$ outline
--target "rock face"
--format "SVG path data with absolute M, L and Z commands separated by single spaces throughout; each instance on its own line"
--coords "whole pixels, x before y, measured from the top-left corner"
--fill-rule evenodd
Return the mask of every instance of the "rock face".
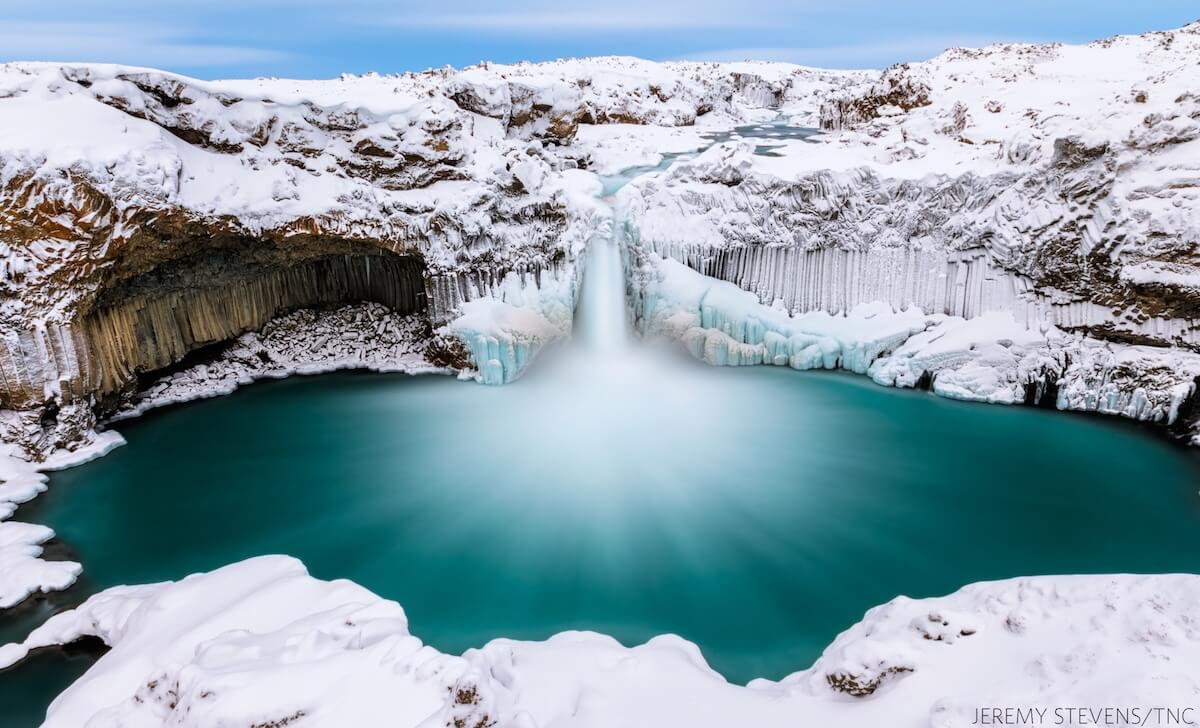
M 0 434 L 33 456 L 85 441 L 94 426 L 166 369 L 296 310 L 377 302 L 401 317 L 420 316 L 434 364 L 475 367 L 484 381 L 509 381 L 547 339 L 566 333 L 583 246 L 605 224 L 627 231 L 632 261 L 668 257 L 755 294 L 759 303 L 796 315 L 819 312 L 842 317 L 864 303 L 966 320 L 1001 312 L 1053 343 L 1009 355 L 1018 362 L 984 398 L 994 401 L 1038 400 L 1171 422 L 1196 409 L 1193 354 L 1200 353 L 1200 224 L 1193 212 L 1200 189 L 1200 25 L 1083 45 L 1011 45 L 950 51 L 931 61 L 878 72 L 825 72 L 779 64 L 659 64 L 615 58 L 312 81 L 199 81 L 150 70 L 96 65 L 7 64 L 0 69 Z M 692 152 L 707 144 L 697 130 L 720 130 L 781 115 L 825 132 L 808 140 L 783 140 L 766 151 L 733 139 L 622 189 L 615 216 L 595 199 L 604 189 L 589 169 L 612 171 L 612 157 L 653 166 L 664 152 Z M 928 383 L 937 391 L 971 392 L 978 373 L 925 365 L 915 349 L 904 364 L 876 365 L 879 381 Z M 464 304 L 479 300 L 531 310 L 536 316 L 475 307 L 463 326 Z M 480 324 L 528 323 L 524 332 L 478 329 Z M 999 353 L 971 365 L 994 369 Z

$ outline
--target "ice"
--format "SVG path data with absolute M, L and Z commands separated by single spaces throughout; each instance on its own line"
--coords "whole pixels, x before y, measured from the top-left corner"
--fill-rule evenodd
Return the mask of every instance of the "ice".
M 901 387 L 927 386 L 936 394 L 949 398 L 1003 404 L 1036 402 L 1049 393 L 1048 383 L 1057 386 L 1056 405 L 1061 409 L 1095 411 L 1168 424 L 1175 422 L 1183 403 L 1193 394 L 1200 371 L 1200 355 L 1180 350 L 1105 342 L 1048 326 L 1032 327 L 1003 310 L 968 318 L 924 313 L 915 307 L 898 311 L 884 301 L 858 305 L 844 315 L 820 311 L 791 315 L 781 303 L 767 307 L 753 294 L 729 282 L 707 277 L 673 259 L 642 252 L 636 277 L 635 314 L 642 333 L 678 341 L 695 357 L 717 366 L 772 365 L 803 369 L 843 369 L 870 376 L 878 384 Z
M 799 369 L 842 368 L 864 374 L 874 359 L 945 316 L 927 316 L 917 308 L 896 312 L 884 304 L 863 304 L 844 317 L 817 312 L 792 317 L 784 309 L 762 306 L 756 296 L 731 283 L 703 276 L 675 260 L 647 254 L 643 259 L 638 317 L 642 330 L 649 335 L 662 335 L 681 340 L 693 355 L 713 365 L 730 366 L 768 364 Z
M 575 295 L 575 283 L 573 274 L 566 272 L 560 274 L 543 274 L 540 281 L 530 276 L 509 273 L 494 292 L 461 304 L 461 314 L 444 328 L 466 346 L 476 370 L 475 378 L 485 384 L 506 384 L 520 377 L 538 352 L 547 345 L 570 334 Z

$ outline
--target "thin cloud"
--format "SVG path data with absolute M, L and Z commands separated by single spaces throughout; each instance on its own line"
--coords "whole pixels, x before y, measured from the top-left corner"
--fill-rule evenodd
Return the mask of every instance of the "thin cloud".
M 990 36 L 956 35 L 946 36 L 921 37 L 824 47 L 755 47 L 720 49 L 686 54 L 678 60 L 707 61 L 739 61 L 748 60 L 784 62 L 817 67 L 858 68 L 881 67 L 900 62 L 927 60 L 953 47 L 980 47 L 996 43 L 1015 42 L 1038 42 L 1033 39 L 1019 39 Z
M 409 15 L 392 18 L 391 24 L 398 27 L 471 30 L 479 31 L 490 30 L 505 32 L 543 33 L 549 31 L 624 31 L 639 30 L 745 28 L 762 27 L 762 23 L 727 13 L 703 12 L 664 12 L 651 9 L 631 10 L 613 8 L 605 11 L 509 11 L 502 13 L 454 13 L 434 15 Z
M 188 38 L 175 30 L 158 25 L 97 22 L 64 22 L 0 21 L 0 58 L 7 60 L 26 60 L 76 62 L 104 62 L 163 67 L 217 67 L 280 61 L 289 57 L 287 53 L 271 49 L 221 44 L 212 44 Z

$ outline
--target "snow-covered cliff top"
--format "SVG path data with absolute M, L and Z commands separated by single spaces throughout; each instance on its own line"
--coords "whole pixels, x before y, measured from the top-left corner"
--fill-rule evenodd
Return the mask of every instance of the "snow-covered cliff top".
M 571 204 L 558 179 L 563 170 L 584 167 L 613 172 L 615 161 L 642 161 L 662 141 L 670 151 L 696 147 L 696 136 L 665 133 L 668 129 L 729 127 L 776 113 L 828 130 L 814 141 L 782 141 L 769 157 L 738 151 L 732 163 L 757 176 L 793 181 L 818 172 L 846 173 L 850 185 L 867 169 L 881 177 L 932 185 L 928 178 L 1018 174 L 1046 165 L 1084 165 L 1100 157 L 1116 172 L 1110 195 L 1129 204 L 1137 236 L 1169 235 L 1195 241 L 1197 224 L 1187 211 L 1195 201 L 1200 154 L 1199 23 L 1176 30 L 1110 39 L 1080 46 L 1004 44 L 977 50 L 953 49 L 928 62 L 893 67 L 881 73 L 824 71 L 774 63 L 658 63 L 617 57 L 309 81 L 275 79 L 200 81 L 148 69 L 101 65 L 6 64 L 0 67 L 0 286 L 33 307 L 7 320 L 31 322 L 121 257 L 125 239 L 150 229 L 171 230 L 197 222 L 214 230 L 269 237 L 326 235 L 420 253 L 437 269 L 538 262 L 578 247 L 583 231 L 568 233 Z M 1196 283 L 1200 276 L 1188 263 L 1146 261 L 1129 275 Z M 1027 211 L 1031 226 L 1059 212 L 1035 203 Z
M 565 200 L 555 182 L 557 172 L 587 163 L 556 148 L 570 143 L 580 123 L 691 124 L 703 113 L 738 119 L 741 107 L 773 104 L 784 94 L 811 94 L 849 75 L 774 64 L 657 64 L 624 57 L 534 64 L 487 66 L 384 77 L 374 75 L 325 81 L 259 80 L 206 82 L 141 68 L 15 63 L 0 65 L 0 286 L 20 295 L 57 272 L 107 263 L 119 253 L 120 242 L 157 217 L 176 214 L 212 227 L 251 235 L 316 233 L 365 240 L 397 249 L 418 249 L 433 263 L 451 268 L 478 255 L 476 239 L 488 239 L 487 251 L 506 263 L 557 249 Z
M 897 66 L 825 92 L 818 111 L 783 101 L 780 111 L 802 122 L 819 123 L 825 133 L 808 139 L 756 141 L 733 139 L 621 191 L 634 236 L 641 246 L 700 266 L 731 249 L 743 256 L 712 276 L 734 278 L 768 304 L 780 297 L 789 308 L 812 310 L 810 300 L 862 299 L 970 317 L 991 310 L 1014 310 L 1019 320 L 1055 325 L 1118 342 L 1200 347 L 1200 219 L 1195 214 L 1200 188 L 1200 22 L 1177 30 L 1120 37 L 1078 46 L 1007 44 L 977 50 L 953 49 L 927 62 Z M 842 266 L 835 254 L 853 254 L 853 285 L 839 278 L 797 280 L 801 267 L 782 274 L 761 258 L 764 249 L 785 250 L 796 266 Z M 921 293 L 927 273 L 945 283 L 946 298 Z
M 887 165 L 889 175 L 916 179 L 928 174 L 990 173 L 1049 160 L 1056 155 L 1055 139 L 1075 136 L 1089 146 L 1107 143 L 1122 151 L 1124 161 L 1150 157 L 1155 161 L 1136 172 L 1193 173 L 1200 134 L 1200 63 L 1200 26 L 1199 22 L 1176 30 L 1110 38 L 1083 45 L 1045 44 L 1000 44 L 978 49 L 952 49 L 929 61 L 893 67 L 860 85 L 838 103 L 827 105 L 822 115 L 822 126 L 843 131 L 829 144 L 802 147 L 797 154 L 765 160 L 762 168 L 784 176 L 817 169 L 846 169 L 864 165 Z

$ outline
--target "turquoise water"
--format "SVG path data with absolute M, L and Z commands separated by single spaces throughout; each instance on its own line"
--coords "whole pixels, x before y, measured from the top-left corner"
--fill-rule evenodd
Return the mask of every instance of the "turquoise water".
M 1127 423 L 1041 410 L 958 403 L 917 392 L 884 389 L 853 375 L 773 369 L 715 369 L 680 359 L 639 354 L 594 362 L 566 349 L 544 355 L 525 378 L 507 387 L 481 387 L 438 377 L 340 374 L 256 384 L 229 396 L 156 412 L 118 426 L 130 443 L 102 459 L 52 476 L 50 490 L 19 514 L 25 520 L 48 524 L 85 567 L 83 581 L 71 591 L 7 619 L 0 639 L 11 638 L 55 609 L 110 585 L 172 579 L 265 552 L 295 554 L 320 578 L 348 577 L 406 606 L 414 633 L 440 649 L 457 652 L 499 636 L 539 639 L 568 628 L 601 630 L 631 644 L 670 631 L 697 642 L 714 667 L 734 681 L 781 676 L 810 664 L 828 642 L 872 606 L 898 595 L 937 596 L 976 580 L 1045 573 L 1200 571 L 1200 459 Z M 47 704 L 87 663 L 44 653 L 29 665 L 0 675 L 6 726 L 36 725 Z

